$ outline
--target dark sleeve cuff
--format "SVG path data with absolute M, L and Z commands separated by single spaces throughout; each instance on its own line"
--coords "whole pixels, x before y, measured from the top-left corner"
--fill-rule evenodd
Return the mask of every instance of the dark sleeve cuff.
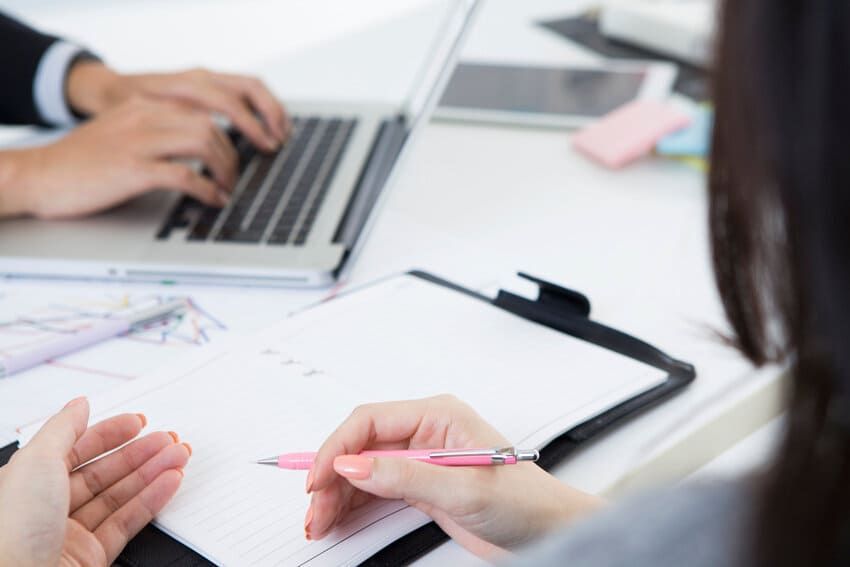
M 33 87 L 37 69 L 42 57 L 51 45 L 57 41 L 56 37 L 40 33 L 7 16 L 0 14 L 0 66 L 3 76 L 3 92 L 0 98 L 0 122 L 7 124 L 36 124 L 47 125 L 37 109 L 33 93 Z
M 66 94 L 66 81 L 69 68 L 81 58 L 97 59 L 79 46 L 50 35 L 40 33 L 13 19 L 0 13 L 0 67 L 3 78 L 2 96 L 0 96 L 0 124 L 28 124 L 48 126 L 66 126 L 75 124 L 80 117 L 74 114 L 69 107 Z

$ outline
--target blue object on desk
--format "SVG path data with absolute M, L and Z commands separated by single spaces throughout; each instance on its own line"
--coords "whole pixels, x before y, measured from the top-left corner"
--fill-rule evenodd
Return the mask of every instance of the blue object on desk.
M 707 157 L 709 152 L 711 136 L 713 125 L 713 109 L 701 105 L 694 110 L 691 123 L 689 126 L 666 136 L 659 141 L 656 146 L 656 152 L 662 155 L 678 156 Z

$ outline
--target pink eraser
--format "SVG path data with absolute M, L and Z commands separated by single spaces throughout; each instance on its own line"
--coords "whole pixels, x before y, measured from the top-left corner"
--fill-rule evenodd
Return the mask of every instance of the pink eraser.
M 690 117 L 685 113 L 664 102 L 648 100 L 638 100 L 627 104 L 613 111 L 594 123 L 586 127 L 576 134 L 573 139 L 573 147 L 609 168 L 619 168 L 651 152 L 659 140 L 671 133 L 689 125 Z

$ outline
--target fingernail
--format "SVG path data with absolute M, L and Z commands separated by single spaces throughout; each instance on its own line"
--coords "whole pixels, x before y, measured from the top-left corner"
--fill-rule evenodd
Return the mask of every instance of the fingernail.
M 182 445 L 185 446 L 188 451 L 189 455 L 190 456 L 191 456 L 193 452 L 192 448 L 190 444 L 186 442 L 183 442 Z
M 140 419 L 142 426 L 142 428 L 146 427 L 148 421 L 145 415 L 141 413 L 137 413 L 136 416 Z
M 182 476 L 180 477 L 185 477 L 185 474 L 183 469 L 181 468 L 177 468 L 179 469 L 173 469 L 175 470 Z
M 266 138 L 266 142 L 269 150 L 277 150 L 279 146 L 280 142 L 273 137 L 272 136 L 267 136 Z
M 175 443 L 179 442 L 179 437 L 177 433 L 173 431 L 168 431 L 168 433 L 172 438 L 174 442 Z
M 73 399 L 66 404 L 63 409 L 66 408 L 79 404 L 86 400 L 86 396 L 81 396 L 74 399 Z
M 305 534 L 308 538 L 310 537 L 309 533 L 311 524 L 313 517 L 313 510 L 312 505 L 310 505 L 306 514 L 304 524 L 304 528 Z
M 312 489 L 313 481 L 313 471 L 311 468 L 307 475 L 306 482 L 306 491 L 308 494 L 311 493 Z
M 365 457 L 357 455 L 343 455 L 335 458 L 333 465 L 336 472 L 346 478 L 357 480 L 363 480 L 368 479 L 371 475 L 373 462 L 374 458 Z

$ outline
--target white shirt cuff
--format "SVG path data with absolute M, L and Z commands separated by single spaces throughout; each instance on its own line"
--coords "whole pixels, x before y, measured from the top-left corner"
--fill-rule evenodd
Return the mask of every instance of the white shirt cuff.
M 35 75 L 33 87 L 33 94 L 36 109 L 44 121 L 55 126 L 72 126 L 78 122 L 68 105 L 65 90 L 66 77 L 69 65 L 75 56 L 84 49 L 67 41 L 57 40 L 46 50 L 39 63 Z

